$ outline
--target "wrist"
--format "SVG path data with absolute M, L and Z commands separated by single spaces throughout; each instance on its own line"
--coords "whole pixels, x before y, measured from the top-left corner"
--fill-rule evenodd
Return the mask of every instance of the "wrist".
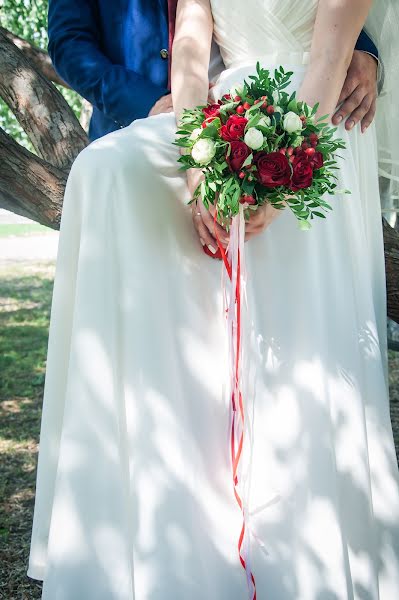
M 336 105 L 346 77 L 347 71 L 346 67 L 342 63 L 331 68 L 330 64 L 322 60 L 314 62 L 310 65 L 304 79 L 298 92 L 298 99 L 305 102 L 310 106 L 314 106 L 318 102 L 319 106 L 316 116 L 328 115 L 332 114 Z
M 347 54 L 335 51 L 330 51 L 327 49 L 316 56 L 312 55 L 310 57 L 309 70 L 316 71 L 319 73 L 328 73 L 334 75 L 341 73 L 346 73 L 351 63 L 353 56 L 353 52 Z

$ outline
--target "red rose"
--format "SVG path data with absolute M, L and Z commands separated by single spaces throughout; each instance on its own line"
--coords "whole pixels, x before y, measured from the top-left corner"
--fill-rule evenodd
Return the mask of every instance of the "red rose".
M 220 105 L 218 104 L 212 104 L 203 108 L 202 110 L 207 120 L 211 117 L 215 118 L 219 116 L 220 114 Z
M 310 159 L 305 155 L 298 155 L 295 159 L 292 165 L 293 169 L 291 180 L 290 189 L 293 191 L 297 191 L 301 189 L 308 188 L 312 184 L 313 176 L 313 170 Z
M 314 170 L 315 169 L 319 169 L 323 167 L 324 162 L 324 158 L 322 153 L 318 151 L 316 151 L 311 158 L 310 162 Z
M 238 141 L 232 141 L 230 145 L 231 147 L 231 151 L 229 156 L 226 155 L 226 160 L 232 172 L 238 172 L 242 168 L 243 164 L 247 158 L 251 153 L 250 149 L 244 142 Z
M 221 126 L 220 134 L 223 140 L 228 141 L 235 141 L 244 136 L 244 132 L 246 125 L 249 121 L 245 118 L 237 115 L 230 116 L 225 125 Z
M 272 188 L 289 184 L 291 176 L 290 164 L 286 156 L 283 155 L 279 152 L 268 153 L 264 152 L 260 152 L 255 155 L 254 162 L 257 167 L 257 177 L 261 184 L 268 188 Z
M 300 158 L 304 160 L 307 159 L 311 165 L 312 169 L 319 169 L 323 166 L 324 162 L 324 158 L 322 153 L 313 149 L 315 148 L 309 148 L 305 150 L 300 150 L 296 155 L 295 159 L 297 160 Z M 309 152 L 311 150 L 314 152 Z

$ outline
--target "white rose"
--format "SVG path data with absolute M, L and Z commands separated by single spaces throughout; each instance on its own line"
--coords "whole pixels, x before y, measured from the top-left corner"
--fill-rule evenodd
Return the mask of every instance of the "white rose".
M 215 155 L 216 151 L 216 145 L 213 140 L 208 138 L 204 138 L 197 141 L 194 145 L 191 151 L 191 155 L 194 160 L 197 164 L 204 165 L 210 162 Z
M 263 145 L 264 141 L 264 137 L 262 132 L 255 127 L 250 127 L 245 135 L 244 140 L 248 147 L 254 150 L 258 150 Z
M 265 127 L 269 127 L 271 123 L 271 121 L 270 117 L 266 116 L 264 116 L 259 120 L 258 125 Z
M 284 116 L 283 124 L 283 128 L 289 133 L 293 133 L 302 130 L 303 125 L 301 120 L 297 114 L 291 111 Z
M 195 141 L 199 136 L 202 133 L 203 129 L 199 128 L 195 128 L 197 129 L 194 129 L 190 136 L 189 140 Z

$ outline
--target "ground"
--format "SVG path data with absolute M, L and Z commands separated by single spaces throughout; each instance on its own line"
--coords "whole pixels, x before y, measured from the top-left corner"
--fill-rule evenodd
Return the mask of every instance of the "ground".
M 41 598 L 41 584 L 26 576 L 31 530 L 38 446 L 51 299 L 58 234 L 40 226 L 22 222 L 3 224 L 0 216 L 0 409 L 0 459 L 2 467 L 0 475 L 0 600 L 35 600 Z M 399 353 L 390 353 L 391 415 L 393 424 L 397 455 L 399 458 Z

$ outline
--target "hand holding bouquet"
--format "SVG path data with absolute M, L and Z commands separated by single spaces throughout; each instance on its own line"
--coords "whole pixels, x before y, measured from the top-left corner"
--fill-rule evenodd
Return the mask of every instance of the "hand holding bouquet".
M 248 219 L 248 212 L 267 202 L 277 209 L 288 207 L 292 210 L 302 228 L 308 229 L 314 217 L 326 218 L 324 213 L 331 209 L 330 204 L 322 197 L 326 194 L 334 194 L 336 186 L 334 171 L 337 167 L 335 157 L 337 150 L 345 147 L 343 140 L 334 137 L 335 130 L 326 120 L 326 116 L 316 119 L 317 105 L 313 107 L 297 101 L 295 92 L 290 95 L 284 91 L 290 83 L 291 72 L 285 73 L 283 67 L 276 69 L 273 77 L 257 63 L 257 75 L 248 77 L 252 82 L 237 86 L 216 103 L 184 111 L 175 143 L 184 149 L 180 160 L 183 169 L 201 169 L 205 178 L 195 192 L 193 200 L 200 195 L 206 206 L 215 205 L 219 222 L 226 222 L 239 213 L 239 205 L 243 205 Z

